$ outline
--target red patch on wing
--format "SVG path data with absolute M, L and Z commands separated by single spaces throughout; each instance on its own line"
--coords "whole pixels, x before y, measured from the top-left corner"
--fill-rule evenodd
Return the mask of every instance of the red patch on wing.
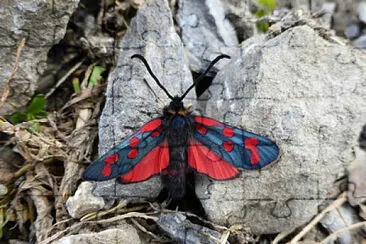
M 226 127 L 223 129 L 223 135 L 230 138 L 234 136 L 234 130 L 232 128 Z
M 195 124 L 195 127 L 198 132 L 203 135 L 205 135 L 207 132 L 207 128 L 206 128 L 199 124 Z
M 212 178 L 219 180 L 229 179 L 232 178 L 238 174 L 238 169 L 233 166 L 225 161 L 216 154 L 208 149 L 206 146 L 197 141 L 190 141 L 188 148 L 188 163 L 190 167 L 194 168 L 197 172 L 206 174 Z
M 159 126 L 161 127 L 157 127 L 159 128 L 157 129 L 153 132 L 152 132 L 151 136 L 154 137 L 155 137 L 159 136 L 162 131 L 162 126 Z
M 101 172 L 101 174 L 105 177 L 107 177 L 111 175 L 112 169 L 110 164 L 106 164 L 103 168 Z
M 222 126 L 223 124 L 213 119 L 205 117 L 197 116 L 196 115 L 195 120 L 196 122 L 207 126 Z
M 101 174 L 105 177 L 107 177 L 111 175 L 112 170 L 111 165 L 117 162 L 119 158 L 117 153 L 113 154 L 104 159 L 104 161 L 106 164 L 103 168 L 101 172 Z
M 139 146 L 137 145 L 141 142 L 140 141 L 137 137 L 134 137 L 130 139 L 129 144 L 130 147 L 134 147 Z
M 138 149 L 134 149 L 130 150 L 130 151 L 127 156 L 128 158 L 132 159 L 136 157 L 138 153 Z
M 140 130 L 140 132 L 149 132 L 153 131 L 161 125 L 162 123 L 161 119 L 157 119 L 153 120 L 144 125 Z
M 224 149 L 228 152 L 231 152 L 232 151 L 234 147 L 234 143 L 230 141 L 225 141 L 223 144 Z
M 104 159 L 104 162 L 108 164 L 113 164 L 118 161 L 119 158 L 117 153 L 113 154 L 109 156 Z
M 254 138 L 248 138 L 244 140 L 244 144 L 245 148 L 251 151 L 251 158 L 250 156 L 251 164 L 253 165 L 258 164 L 260 160 L 260 155 L 256 146 L 257 146 L 259 142 L 258 139 Z
M 169 150 L 166 142 L 165 144 L 156 147 L 147 154 L 141 161 L 136 164 L 132 170 L 125 174 L 120 176 L 120 180 L 125 183 L 129 183 L 142 181 L 147 179 L 154 175 L 159 173 L 169 165 Z

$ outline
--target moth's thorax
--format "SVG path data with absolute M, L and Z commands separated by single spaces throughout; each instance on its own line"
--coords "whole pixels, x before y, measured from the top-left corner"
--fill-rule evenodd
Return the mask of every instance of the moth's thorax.
M 180 129 L 185 127 L 187 123 L 186 118 L 185 120 L 184 116 L 176 115 L 174 115 L 171 120 L 171 124 L 173 128 Z
M 164 114 L 167 115 L 177 115 L 186 116 L 188 113 L 189 115 L 189 108 L 185 108 L 183 103 L 180 98 L 181 97 L 175 96 L 168 106 L 167 105 L 164 109 Z

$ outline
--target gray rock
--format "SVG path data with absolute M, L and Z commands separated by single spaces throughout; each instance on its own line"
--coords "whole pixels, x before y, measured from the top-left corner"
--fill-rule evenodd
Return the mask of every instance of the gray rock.
M 284 6 L 287 7 L 291 6 L 292 8 L 297 9 L 310 10 L 315 12 L 320 10 L 321 9 L 324 2 L 324 0 L 314 0 L 310 1 L 306 0 L 281 0 L 277 6 L 278 7 Z
M 297 9 L 310 10 L 311 8 L 310 2 L 307 0 L 291 0 L 291 4 L 292 8 Z
M 123 138 L 135 131 L 145 123 L 153 118 L 161 115 L 163 106 L 169 103 L 169 99 L 153 80 L 140 60 L 129 58 L 134 54 L 142 54 L 147 60 L 156 76 L 172 95 L 181 94 L 192 84 L 192 77 L 185 63 L 183 46 L 175 30 L 167 0 L 147 1 L 139 10 L 136 16 L 131 22 L 130 26 L 120 43 L 116 52 L 119 52 L 116 68 L 109 77 L 108 83 L 106 104 L 99 123 L 99 136 L 100 142 L 99 146 L 100 156 L 120 142 Z M 136 184 L 120 185 L 113 180 L 106 182 L 98 182 L 95 193 L 99 195 L 105 195 L 107 189 L 113 190 L 110 197 L 132 197 L 143 197 L 156 198 L 162 186 L 159 177 L 154 177 L 147 181 Z M 160 105 L 144 81 L 145 79 L 162 102 Z M 193 91 L 187 97 L 187 101 L 193 101 Z
M 351 24 L 353 25 L 348 26 L 345 31 L 345 33 L 346 37 L 352 40 L 353 39 L 359 36 L 361 32 L 360 31 L 360 26 L 356 24 Z
M 230 181 L 215 181 L 203 176 L 197 176 L 196 191 L 209 218 L 216 223 L 229 225 L 235 223 L 245 223 L 255 234 L 276 233 L 291 229 L 308 221 L 317 213 L 317 206 L 324 200 L 335 179 L 344 176 L 345 166 L 353 160 L 352 147 L 356 142 L 366 116 L 365 100 L 366 96 L 366 54 L 347 46 L 342 46 L 328 41 L 319 36 L 316 31 L 307 26 L 299 26 L 288 30 L 273 38 L 256 44 L 247 45 L 243 43 L 241 53 L 219 72 L 208 91 L 212 99 L 201 103 L 206 115 L 270 138 L 277 142 L 282 152 L 279 162 L 266 170 L 242 173 L 240 177 Z
M 54 244 L 84 244 L 93 243 L 104 244 L 116 243 L 133 244 L 137 244 L 141 243 L 139 236 L 135 228 L 127 224 L 122 228 L 115 228 L 95 233 L 86 234 L 82 234 L 72 235 L 64 237 L 59 240 L 52 242 Z
M 92 194 L 93 184 L 90 182 L 82 182 L 77 190 L 74 195 L 74 196 L 68 198 L 66 202 L 66 207 L 68 212 L 71 217 L 75 218 L 79 218 L 90 212 L 97 211 L 103 208 L 105 204 L 104 199 L 101 197 L 97 197 Z
M 349 203 L 353 206 L 366 202 L 366 183 L 365 179 L 366 173 L 366 151 L 361 149 L 359 146 L 354 148 L 356 158 L 348 167 L 348 199 Z
M 358 7 L 357 9 L 359 20 L 363 22 L 364 23 L 366 23 L 366 2 L 362 1 L 358 3 Z
M 357 5 L 357 1 L 351 0 L 333 0 L 337 5 L 335 14 L 333 16 L 332 23 L 333 21 L 332 28 L 333 29 L 334 29 L 338 35 L 343 35 L 344 31 L 346 27 L 353 23 L 357 23 L 358 22 L 357 13 L 358 6 Z
M 336 4 L 330 1 L 320 0 L 312 0 L 311 2 L 310 0 L 311 6 L 311 10 L 314 12 L 318 11 L 325 8 L 326 10 L 327 8 L 327 6 L 331 6 Z
M 255 18 L 250 10 L 252 5 L 251 1 L 225 0 L 221 0 L 225 9 L 225 14 L 227 19 L 231 22 L 235 29 L 236 35 L 240 41 L 244 40 L 252 36 L 257 33 L 257 29 L 255 24 L 253 20 Z
M 20 240 L 12 239 L 10 241 L 9 239 L 9 244 L 27 244 L 30 242 Z
M 17 73 L 10 83 L 10 94 L 4 106 L 0 108 L 0 115 L 7 115 L 19 110 L 23 106 L 27 104 L 37 87 L 37 80 L 46 67 L 47 54 L 51 47 L 62 39 L 65 33 L 67 24 L 72 13 L 78 4 L 79 0 L 71 0 L 52 2 L 38 0 L 34 1 L 18 0 L 13 1 L 3 1 L 0 4 L 0 20 L 1 24 L 0 33 L 0 58 L 2 61 L 0 64 L 0 94 L 1 94 L 12 71 L 15 63 L 17 49 L 20 42 L 24 37 L 26 40 L 25 45 L 22 51 Z
M 157 225 L 167 233 L 172 239 L 181 243 L 185 243 L 189 244 L 200 243 L 206 244 L 213 243 L 211 244 L 219 243 L 220 237 L 221 237 L 220 233 L 214 230 L 195 224 L 188 220 L 186 216 L 182 214 L 177 212 L 178 213 L 161 213 L 158 222 L 157 220 Z
M 3 196 L 7 194 L 8 193 L 8 189 L 6 185 L 2 184 L 0 184 L 0 196 Z
M 336 7 L 336 3 L 330 2 L 326 2 L 320 7 L 316 7 L 312 8 L 314 12 L 314 8 L 318 10 L 320 10 L 321 8 L 322 14 L 321 19 L 322 23 L 323 21 L 322 26 L 327 29 L 331 29 L 332 19 L 333 15 L 335 12 Z M 312 3 L 313 5 L 313 2 Z
M 363 35 L 359 37 L 353 41 L 353 44 L 358 48 L 362 49 L 366 49 L 366 35 Z
M 183 0 L 179 2 L 177 18 L 178 23 L 181 29 L 181 37 L 188 55 L 190 67 L 194 72 L 201 73 L 206 69 L 210 61 L 220 54 L 225 53 L 230 55 L 235 53 L 235 48 L 232 47 L 238 44 L 236 33 L 232 24 L 225 17 L 225 10 L 223 4 L 218 0 L 199 1 L 191 0 Z M 216 67 L 218 68 L 223 65 L 219 63 Z
M 95 184 L 95 188 L 93 189 L 93 193 L 97 196 L 103 197 L 107 199 L 119 199 L 120 197 L 124 197 L 132 200 L 138 198 L 152 199 L 158 196 L 162 188 L 162 183 L 159 177 L 153 177 L 146 181 L 136 183 L 128 184 L 118 184 L 115 180 L 111 180 L 103 182 L 99 182 Z
M 360 221 L 354 209 L 348 205 L 345 205 L 333 210 L 326 215 L 320 222 L 328 231 L 332 233 L 356 223 Z M 337 243 L 343 244 L 354 243 L 361 243 L 357 241 L 356 241 L 349 231 L 346 231 L 339 235 L 338 234 Z

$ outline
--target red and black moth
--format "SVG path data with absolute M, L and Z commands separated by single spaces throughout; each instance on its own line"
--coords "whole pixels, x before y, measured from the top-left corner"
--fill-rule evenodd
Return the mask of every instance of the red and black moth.
M 85 180 L 101 181 L 116 178 L 121 183 L 133 183 L 146 180 L 155 175 L 160 174 L 164 185 L 168 192 L 170 198 L 177 199 L 184 198 L 186 191 L 186 178 L 187 172 L 194 171 L 204 174 L 216 180 L 224 180 L 236 177 L 239 173 L 239 169 L 252 170 L 261 169 L 277 159 L 279 155 L 279 147 L 269 139 L 223 123 L 207 117 L 193 115 L 184 105 L 182 101 L 191 89 L 195 87 L 215 64 L 221 59 L 230 57 L 226 55 L 221 55 L 214 59 L 204 73 L 198 77 L 182 96 L 171 96 L 153 73 L 144 57 L 135 53 L 131 58 L 138 58 L 144 63 L 151 76 L 171 100 L 170 104 L 163 109 L 163 115 L 147 123 L 138 131 L 124 140 L 90 165 L 83 174 Z

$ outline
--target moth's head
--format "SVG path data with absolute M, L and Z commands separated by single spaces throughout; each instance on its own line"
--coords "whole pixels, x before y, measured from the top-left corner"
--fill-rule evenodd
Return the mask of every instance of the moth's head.
M 189 109 L 193 106 L 191 105 L 190 104 L 187 108 L 183 106 L 185 105 L 184 104 L 179 96 L 176 96 L 172 98 L 172 100 L 169 105 L 164 108 L 165 113 L 171 115 L 176 115 L 176 114 L 184 116 L 188 114 L 189 113 Z

